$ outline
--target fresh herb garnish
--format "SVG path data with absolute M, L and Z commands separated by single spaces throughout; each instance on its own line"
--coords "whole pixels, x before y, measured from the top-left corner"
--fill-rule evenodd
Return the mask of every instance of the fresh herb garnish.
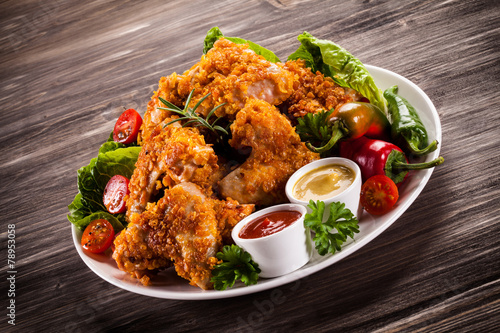
M 213 108 L 204 119 L 194 111 L 201 105 L 201 103 L 211 94 L 209 93 L 200 99 L 193 108 L 189 107 L 190 102 L 194 92 L 194 88 L 190 93 L 185 103 L 185 107 L 182 109 L 168 101 L 160 97 L 159 98 L 160 101 L 167 106 L 166 108 L 162 107 L 158 107 L 158 109 L 170 111 L 182 116 L 167 123 L 164 127 L 176 122 L 181 121 L 186 121 L 182 126 L 184 127 L 191 124 L 195 127 L 202 126 L 206 128 L 212 132 L 216 137 L 219 142 L 221 139 L 221 132 L 224 136 L 229 134 L 227 129 L 215 124 L 223 117 L 217 117 L 211 124 L 209 120 L 218 108 L 222 107 L 225 103 L 219 105 Z
M 218 252 L 216 255 L 217 259 L 222 260 L 222 263 L 215 265 L 212 274 L 211 282 L 214 282 L 214 289 L 219 290 L 224 290 L 232 287 L 237 280 L 240 280 L 248 286 L 252 284 L 256 284 L 258 279 L 258 275 L 261 271 L 257 264 L 252 259 L 250 254 L 238 246 L 236 245 L 227 245 L 223 247 L 222 252 Z
M 316 113 L 308 113 L 303 117 L 297 119 L 298 123 L 296 127 L 296 131 L 299 135 L 302 141 L 306 142 L 306 146 L 312 151 L 318 153 L 323 154 L 327 153 L 344 134 L 344 130 L 342 127 L 342 122 L 332 122 L 328 120 L 335 109 L 331 109 L 327 111 L 322 110 Z
M 310 228 L 315 234 L 313 238 L 317 252 L 321 255 L 329 253 L 333 254 L 337 251 L 341 251 L 341 246 L 347 239 L 347 237 L 353 238 L 355 233 L 359 233 L 358 221 L 349 209 L 345 208 L 345 203 L 336 202 L 329 205 L 330 213 L 328 219 L 323 223 L 323 215 L 325 208 L 325 203 L 322 201 L 316 201 L 310 200 L 308 207 L 313 211 L 305 215 L 304 223 L 305 227 Z M 336 229 L 337 233 L 331 233 L 332 229 Z

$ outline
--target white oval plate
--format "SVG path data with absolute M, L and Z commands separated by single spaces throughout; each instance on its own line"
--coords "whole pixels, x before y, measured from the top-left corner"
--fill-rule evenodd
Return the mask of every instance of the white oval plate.
M 315 252 L 310 262 L 298 270 L 284 276 L 270 279 L 260 279 L 256 285 L 246 286 L 240 283 L 225 291 L 205 290 L 189 285 L 187 281 L 179 277 L 172 268 L 160 273 L 152 286 L 145 287 L 137 280 L 132 278 L 126 273 L 119 270 L 111 256 L 95 255 L 84 253 L 80 244 L 81 232 L 73 226 L 72 231 L 75 246 L 79 254 L 88 267 L 105 280 L 114 285 L 129 291 L 148 296 L 168 299 L 189 300 L 197 300 L 227 298 L 254 293 L 277 287 L 298 280 L 321 270 L 333 264 L 355 252 L 379 235 L 397 220 L 414 201 L 421 192 L 431 176 L 433 169 L 414 171 L 400 189 L 400 197 L 394 209 L 385 215 L 377 217 L 364 213 L 359 220 L 360 233 L 356 234 L 354 240 L 344 246 L 341 252 L 331 255 L 320 256 Z M 436 139 L 441 143 L 441 126 L 438 114 L 433 104 L 427 95 L 416 85 L 407 79 L 390 71 L 378 67 L 366 65 L 367 68 L 374 78 L 378 87 L 384 90 L 393 85 L 399 85 L 399 94 L 404 97 L 414 106 L 427 129 L 430 141 Z M 437 150 L 425 157 L 427 161 L 433 160 L 439 156 L 440 144 Z

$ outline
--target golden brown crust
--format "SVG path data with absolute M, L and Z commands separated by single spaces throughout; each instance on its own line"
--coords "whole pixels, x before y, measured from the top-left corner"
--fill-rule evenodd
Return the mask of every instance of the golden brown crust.
M 258 205 L 270 205 L 285 202 L 286 198 L 284 188 L 289 177 L 298 169 L 311 161 L 319 159 L 319 155 L 308 150 L 291 124 L 288 118 L 279 112 L 277 108 L 264 101 L 256 100 L 250 100 L 237 115 L 236 119 L 231 126 L 232 138 L 229 143 L 236 149 L 243 149 L 251 146 L 252 151 L 249 158 L 239 167 L 223 179 L 220 183 L 221 195 L 230 197 L 241 203 L 250 203 Z
M 295 74 L 293 93 L 286 102 L 289 114 L 296 118 L 302 117 L 308 113 L 315 113 L 323 110 L 327 111 L 337 106 L 361 97 L 346 93 L 346 89 L 338 85 L 330 77 L 326 77 L 319 72 L 313 73 L 310 69 L 305 67 L 304 61 L 300 60 L 296 61 L 287 61 L 284 68 Z
M 146 284 L 150 284 L 150 278 L 157 270 L 169 267 L 173 264 L 178 275 L 186 279 L 193 285 L 207 290 L 213 286 L 210 281 L 213 264 L 218 260 L 214 257 L 224 244 L 223 240 L 232 229 L 234 225 L 253 211 L 253 205 L 242 206 L 233 200 L 221 201 L 204 196 L 200 187 L 192 183 L 182 183 L 172 188 L 165 190 L 165 195 L 156 203 L 150 203 L 145 211 L 140 214 L 133 214 L 127 229 L 116 238 L 113 256 L 120 270 L 126 271 Z
M 298 168 L 320 157 L 306 148 L 288 118 L 273 105 L 284 106 L 292 117 L 301 117 L 310 112 L 329 109 L 357 97 L 319 73 L 313 73 L 300 61 L 273 64 L 248 49 L 248 45 L 238 45 L 221 38 L 200 61 L 181 75 L 174 74 L 160 79 L 159 86 L 148 105 L 141 130 L 140 141 L 142 148 L 130 184 L 130 194 L 127 199 L 128 228 L 116 238 L 114 257 L 119 268 L 137 278 L 145 285 L 153 284 L 156 271 L 174 266 L 178 275 L 188 280 L 190 284 L 206 289 L 213 288 L 210 279 L 212 269 L 218 261 L 215 256 L 223 245 L 232 243 L 231 232 L 236 223 L 253 212 L 256 206 L 286 202 L 285 186 L 288 179 Z M 226 168 L 198 128 L 181 126 L 180 122 L 164 126 L 179 116 L 158 107 L 165 107 L 159 96 L 182 108 L 189 93 L 194 89 L 191 108 L 204 96 L 210 94 L 196 111 L 204 117 L 216 105 L 225 104 L 215 112 L 227 122 L 232 122 L 231 129 L 232 138 L 229 143 L 235 150 L 252 151 L 246 161 L 234 168 Z
M 289 97 L 293 90 L 293 83 L 294 75 L 285 69 L 282 63 L 273 64 L 249 49 L 247 44 L 236 44 L 225 39 L 221 39 L 214 43 L 214 47 L 197 63 L 181 75 L 174 73 L 170 76 L 161 78 L 158 89 L 154 94 L 148 105 L 141 130 L 141 142 L 146 141 L 149 137 L 158 133 L 157 129 L 160 124 L 164 124 L 163 120 L 173 114 L 157 108 L 166 106 L 158 100 L 159 96 L 182 108 L 191 90 L 195 90 L 190 106 L 193 107 L 205 95 L 210 94 L 196 111 L 205 116 L 217 105 L 225 104 L 215 112 L 217 116 L 233 120 L 236 114 L 245 104 L 248 99 L 256 98 L 265 100 L 274 105 L 281 103 Z
M 206 194 L 211 194 L 212 184 L 217 180 L 212 178 L 217 174 L 218 167 L 217 162 L 217 156 L 211 147 L 206 144 L 204 138 L 196 128 L 185 128 L 173 124 L 168 126 L 157 135 L 144 142 L 136 164 L 136 168 L 130 180 L 130 194 L 127 200 L 127 216 L 142 212 L 146 206 L 160 190 L 172 187 L 182 182 L 192 182 L 201 186 Z

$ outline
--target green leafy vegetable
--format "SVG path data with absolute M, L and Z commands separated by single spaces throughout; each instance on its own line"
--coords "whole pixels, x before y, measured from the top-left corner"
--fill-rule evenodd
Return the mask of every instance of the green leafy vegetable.
M 79 220 L 74 223 L 80 230 L 84 230 L 91 222 L 97 219 L 104 219 L 111 223 L 115 232 L 116 233 L 124 229 L 124 225 L 120 220 L 120 218 L 124 218 L 124 214 L 119 214 L 118 213 L 119 217 L 116 216 L 107 212 L 102 211 L 98 211 L 87 216 Z
M 224 290 L 232 287 L 237 280 L 240 280 L 248 286 L 257 283 L 258 275 L 261 271 L 257 263 L 253 262 L 250 254 L 238 246 L 236 245 L 227 245 L 223 247 L 222 252 L 217 252 L 216 258 L 223 261 L 222 263 L 216 265 L 212 272 L 211 282 L 214 282 L 214 289 L 219 290 Z
M 328 120 L 334 109 L 329 110 L 331 111 L 326 111 L 322 110 L 316 113 L 308 113 L 303 117 L 297 119 L 298 123 L 296 127 L 296 131 L 299 135 L 302 141 L 306 142 L 306 146 L 312 151 L 320 153 L 323 158 L 341 137 L 343 137 L 346 131 L 343 126 L 342 122 L 332 122 Z
M 93 220 L 97 218 L 106 218 L 113 226 L 116 232 L 122 229 L 126 225 L 125 214 L 109 214 L 103 202 L 103 194 L 105 186 L 111 177 L 118 174 L 130 178 L 133 172 L 141 147 L 135 146 L 127 147 L 120 143 L 108 141 L 101 146 L 97 157 L 92 159 L 88 165 L 83 167 L 78 170 L 78 192 L 73 201 L 68 207 L 69 211 L 68 220 L 81 230 L 84 230 L 87 225 Z M 97 216 L 107 216 L 105 217 L 95 217 Z M 101 215 L 94 215 L 97 213 Z
M 212 48 L 214 43 L 219 39 L 223 37 L 237 44 L 248 44 L 250 49 L 254 51 L 257 54 L 263 56 L 267 60 L 271 62 L 280 62 L 280 59 L 271 51 L 251 41 L 236 37 L 230 37 L 224 36 L 218 27 L 214 27 L 208 31 L 204 41 L 204 46 L 203 53 L 205 54 Z
M 305 32 L 297 37 L 301 43 L 300 47 L 288 57 L 288 60 L 294 60 L 301 59 L 305 60 L 307 66 L 311 68 L 313 72 L 319 71 L 325 75 L 333 78 L 340 86 L 352 88 L 357 91 L 370 100 L 370 102 L 386 112 L 386 101 L 381 90 L 376 86 L 373 78 L 360 60 L 356 58 L 346 50 L 331 41 L 318 39 L 307 32 Z
M 331 111 L 322 111 L 315 113 L 308 113 L 303 117 L 297 119 L 298 123 L 296 127 L 296 131 L 299 135 L 302 141 L 318 141 L 324 144 L 329 141 L 333 133 L 332 127 L 329 123 L 328 120 L 334 109 L 329 110 Z
M 222 138 L 221 133 L 224 135 L 229 135 L 227 128 L 224 128 L 216 124 L 222 117 L 217 117 L 211 124 L 209 120 L 218 108 L 222 107 L 224 104 L 219 105 L 213 108 L 208 114 L 205 119 L 202 117 L 195 112 L 195 111 L 201 104 L 210 94 L 209 93 L 200 99 L 193 108 L 189 107 L 190 102 L 194 92 L 194 88 L 190 93 L 185 103 L 184 109 L 181 109 L 175 105 L 168 101 L 160 97 L 159 98 L 160 101 L 168 107 L 157 107 L 160 109 L 170 111 L 182 116 L 167 123 L 165 127 L 173 123 L 180 121 L 186 121 L 183 125 L 183 127 L 191 124 L 195 127 L 202 126 L 208 129 L 215 137 L 218 142 L 222 142 L 223 136 Z
M 325 203 L 322 201 L 315 202 L 311 199 L 308 206 L 313 212 L 306 214 L 304 221 L 305 227 L 310 228 L 315 234 L 313 238 L 316 249 L 320 255 L 324 255 L 328 253 L 334 254 L 336 251 L 340 251 L 342 244 L 346 242 L 347 237 L 353 238 L 355 233 L 359 233 L 358 221 L 354 216 L 350 210 L 346 208 L 344 203 L 336 202 L 329 205 L 330 210 L 328 219 L 323 223 L 323 217 L 325 209 Z M 336 233 L 331 232 L 336 229 Z
M 91 170 L 92 175 L 99 188 L 103 190 L 107 184 L 111 177 L 118 174 L 130 179 L 133 173 L 137 159 L 141 149 L 141 147 L 128 147 L 126 148 L 118 148 L 114 150 L 109 150 L 104 153 L 99 153 L 95 165 Z

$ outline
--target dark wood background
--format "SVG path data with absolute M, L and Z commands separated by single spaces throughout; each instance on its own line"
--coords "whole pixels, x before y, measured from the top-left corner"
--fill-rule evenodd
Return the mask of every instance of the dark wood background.
M 499 79 L 500 7 L 496 1 L 296 1 L 292 0 L 210 1 L 36 1 L 14 0 L 0 3 L 0 79 L 0 139 L 1 293 L 0 331 L 37 332 L 134 332 L 153 331 L 248 332 L 255 331 L 290 332 L 294 331 L 339 332 L 492 332 L 500 326 L 500 197 L 499 182 L 500 108 Z M 364 62 L 397 72 L 419 85 L 434 102 L 442 122 L 443 136 L 441 151 L 446 163 L 436 169 L 421 195 L 396 223 L 364 248 L 340 262 L 300 281 L 276 288 L 282 296 L 273 304 L 273 290 L 229 299 L 202 301 L 179 301 L 150 298 L 119 289 L 96 276 L 80 259 L 72 243 L 70 223 L 66 219 L 67 207 L 76 193 L 76 170 L 90 160 L 107 137 L 118 115 L 126 108 L 137 108 L 142 113 L 161 76 L 184 71 L 200 58 L 204 35 L 212 26 L 219 26 L 226 35 L 244 37 L 271 49 L 283 59 L 298 47 L 296 36 L 305 31 L 340 44 Z M 16 224 L 16 326 L 7 325 L 7 226 Z

